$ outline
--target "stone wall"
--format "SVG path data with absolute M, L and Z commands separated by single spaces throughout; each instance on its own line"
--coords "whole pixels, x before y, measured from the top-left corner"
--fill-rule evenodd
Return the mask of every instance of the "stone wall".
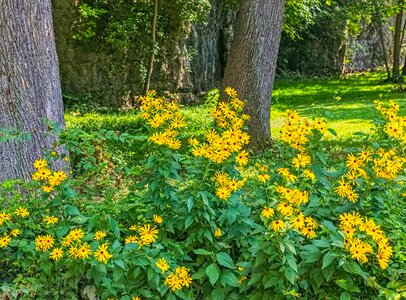
M 73 26 L 78 17 L 75 0 L 53 0 L 53 15 L 63 92 L 65 96 L 65 101 L 74 101 L 78 99 L 89 98 L 102 105 L 120 106 L 127 96 L 134 96 L 141 93 L 143 84 L 143 77 L 140 71 L 142 67 L 137 48 L 124 50 L 112 50 L 78 41 L 73 39 Z M 198 25 L 190 26 L 188 33 L 173 40 L 169 40 L 166 53 L 158 58 L 155 64 L 151 88 L 178 93 L 182 101 L 189 103 L 194 101 L 194 95 L 218 86 L 225 66 L 227 54 L 231 44 L 233 23 L 235 22 L 236 13 L 228 9 L 224 8 L 221 0 L 213 0 L 210 14 L 206 25 Z

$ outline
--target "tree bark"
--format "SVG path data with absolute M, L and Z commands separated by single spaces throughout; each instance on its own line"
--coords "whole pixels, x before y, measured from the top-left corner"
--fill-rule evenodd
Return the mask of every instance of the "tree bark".
M 395 81 L 399 80 L 400 72 L 400 62 L 401 42 L 402 18 L 403 20 L 403 10 L 400 10 L 396 17 L 394 36 L 394 55 L 393 68 L 392 77 Z
M 384 34 L 382 26 L 383 26 L 381 20 L 377 25 L 380 42 L 382 50 L 382 53 L 384 61 L 386 71 L 387 75 L 387 79 L 390 80 L 391 76 L 391 73 L 388 60 L 387 50 L 386 50 Z
M 18 178 L 29 179 L 33 170 L 32 162 L 43 156 L 43 148 L 51 148 L 56 139 L 48 134 L 46 120 L 64 125 L 62 95 L 60 85 L 59 71 L 55 45 L 50 0 L 0 0 L 0 129 L 9 128 L 14 128 L 31 134 L 31 140 L 23 142 L 8 141 L 0 143 L 0 182 L 9 178 Z
M 267 143 L 271 141 L 270 128 L 270 113 L 272 92 L 282 28 L 283 17 L 284 13 L 284 0 L 241 0 L 238 13 L 236 29 L 232 46 L 225 71 L 225 75 L 223 81 L 223 87 L 230 86 L 237 90 L 240 98 L 246 100 L 246 112 L 251 116 L 251 120 L 248 122 L 249 132 L 251 136 L 251 146 L 257 150 L 262 150 Z

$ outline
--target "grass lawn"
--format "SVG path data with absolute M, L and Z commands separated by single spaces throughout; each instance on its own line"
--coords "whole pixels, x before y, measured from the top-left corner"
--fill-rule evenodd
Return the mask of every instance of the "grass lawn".
M 399 101 L 401 108 L 401 114 L 406 114 L 406 93 L 397 91 L 397 87 L 393 84 L 384 82 L 385 75 L 382 73 L 368 73 L 364 74 L 351 75 L 334 78 L 323 78 L 291 80 L 277 80 L 274 87 L 271 117 L 272 135 L 277 136 L 282 123 L 283 114 L 286 109 L 295 109 L 302 115 L 310 118 L 315 117 L 323 117 L 328 121 L 329 127 L 335 130 L 337 134 L 337 138 L 341 140 L 347 140 L 352 139 L 352 134 L 358 131 L 369 132 L 371 126 L 370 122 L 377 116 L 377 112 L 374 108 L 374 100 L 380 99 L 385 100 L 393 99 Z M 337 95 L 342 100 L 336 100 Z
M 310 118 L 323 117 L 328 121 L 329 127 L 336 131 L 338 137 L 328 134 L 326 135 L 336 143 L 350 144 L 354 138 L 353 133 L 359 131 L 368 132 L 370 128 L 370 123 L 377 115 L 373 101 L 379 99 L 386 100 L 393 99 L 398 100 L 401 106 L 402 114 L 406 114 L 406 93 L 397 91 L 397 86 L 393 84 L 384 82 L 385 75 L 381 73 L 368 73 L 362 74 L 343 76 L 335 78 L 317 78 L 282 80 L 277 80 L 274 87 L 272 103 L 271 118 L 272 135 L 276 138 L 282 125 L 283 113 L 288 109 L 295 109 L 302 115 Z M 108 109 L 102 109 L 83 114 L 68 110 L 64 116 L 68 127 L 83 127 L 95 129 L 103 128 L 131 132 L 139 128 L 139 119 L 133 112 L 125 113 L 114 112 Z M 203 130 L 207 121 L 204 108 L 199 107 L 185 108 L 185 115 L 192 122 L 188 128 L 189 132 L 198 132 Z M 338 96 L 342 100 L 337 100 Z

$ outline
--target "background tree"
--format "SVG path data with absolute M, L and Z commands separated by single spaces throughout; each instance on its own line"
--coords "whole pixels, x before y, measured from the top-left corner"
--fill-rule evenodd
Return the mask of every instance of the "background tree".
M 143 94 L 147 95 L 149 88 L 152 74 L 153 70 L 154 60 L 156 48 L 156 36 L 157 26 L 158 12 L 158 8 L 159 0 L 154 0 L 153 3 L 154 8 L 153 13 L 153 15 L 151 25 L 152 32 L 151 37 L 152 43 L 152 47 L 149 60 L 147 69 L 147 73 L 144 85 Z
M 0 143 L 0 182 L 6 178 L 29 178 L 32 168 L 32 162 L 42 156 L 42 149 L 51 147 L 55 139 L 48 135 L 45 119 L 64 125 L 62 97 L 60 85 L 58 64 L 55 46 L 50 0 L 39 1 L 33 0 L 2 0 L 0 10 L 0 129 L 9 128 L 14 128 L 31 134 L 31 140 L 24 142 L 9 141 Z
M 248 125 L 253 147 L 259 150 L 263 149 L 267 142 L 271 141 L 270 130 L 270 117 L 271 97 L 275 73 L 284 12 L 284 0 L 241 0 L 240 3 L 234 40 L 228 60 L 223 81 L 223 86 L 230 86 L 236 89 L 242 99 L 246 100 L 246 111 L 252 117 Z

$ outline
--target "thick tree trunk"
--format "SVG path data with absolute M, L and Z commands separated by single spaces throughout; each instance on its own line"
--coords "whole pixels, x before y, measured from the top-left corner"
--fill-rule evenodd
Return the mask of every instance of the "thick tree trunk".
M 401 32 L 402 28 L 403 10 L 401 10 L 396 16 L 395 28 L 394 35 L 394 55 L 393 68 L 392 77 L 395 81 L 399 80 L 400 72 L 400 62 L 401 42 Z
M 31 140 L 27 142 L 0 142 L 0 181 L 9 178 L 20 178 L 29 179 L 33 168 L 31 163 L 42 156 L 42 149 L 51 147 L 55 139 L 46 133 L 47 129 L 46 119 L 64 125 L 62 99 L 52 20 L 50 0 L 0 0 L 0 129 L 9 128 L 14 128 L 31 134 Z
M 223 86 L 231 86 L 237 90 L 240 98 L 246 100 L 246 111 L 252 117 L 248 124 L 251 137 L 251 144 L 254 149 L 262 150 L 267 142 L 271 141 L 270 130 L 270 116 L 271 98 L 281 34 L 284 9 L 284 0 L 241 0 L 237 20 L 236 30 L 233 43 L 228 60 L 223 81 Z

